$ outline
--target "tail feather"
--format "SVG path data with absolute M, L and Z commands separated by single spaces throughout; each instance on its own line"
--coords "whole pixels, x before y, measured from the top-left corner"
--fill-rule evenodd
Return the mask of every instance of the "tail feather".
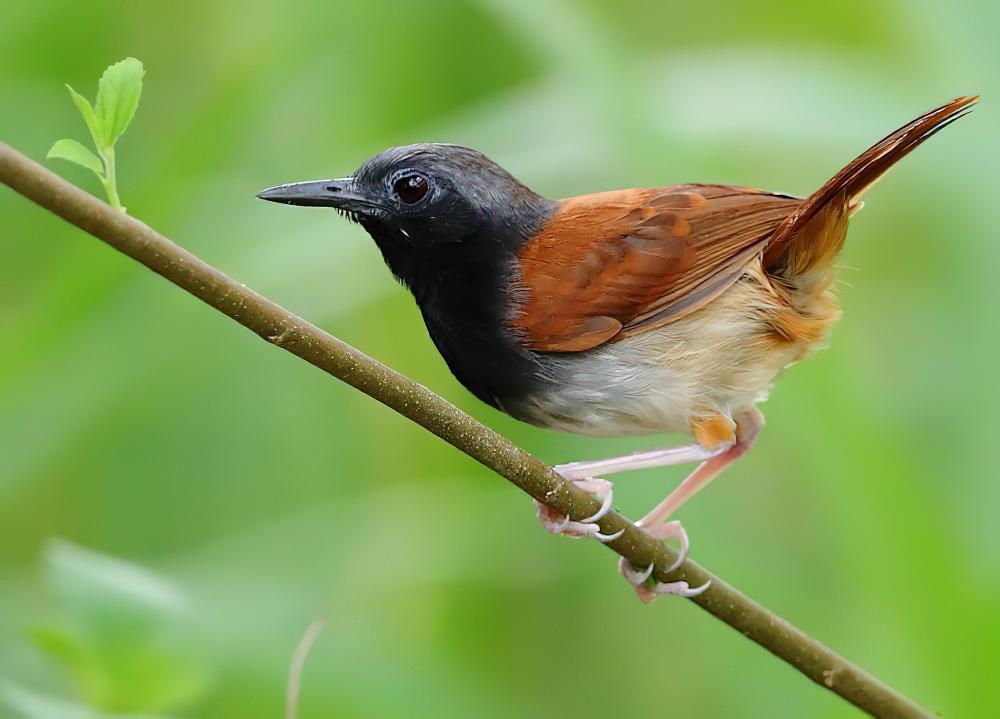
M 791 278 L 832 263 L 841 247 L 846 229 L 846 218 L 861 208 L 860 197 L 897 162 L 931 136 L 966 114 L 978 100 L 979 96 L 962 96 L 913 120 L 882 139 L 859 156 L 803 202 L 775 231 L 764 253 L 763 262 L 769 271 Z

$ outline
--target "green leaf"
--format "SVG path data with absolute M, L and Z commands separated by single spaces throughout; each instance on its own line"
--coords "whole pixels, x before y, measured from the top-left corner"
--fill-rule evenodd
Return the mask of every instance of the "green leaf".
M 81 629 L 48 625 L 39 625 L 30 630 L 30 638 L 37 647 L 68 671 L 80 695 L 86 699 L 93 705 L 100 705 L 102 700 L 112 695 L 113 689 L 100 655 L 100 647 L 90 635 Z
M 59 601 L 63 617 L 35 628 L 31 636 L 37 646 L 69 672 L 77 691 L 88 705 L 106 712 L 124 711 L 162 713 L 190 705 L 203 696 L 209 683 L 209 671 L 192 636 L 187 598 L 171 583 L 146 568 L 60 540 L 49 543 L 45 559 L 48 577 Z
M 143 65 L 139 60 L 130 57 L 107 68 L 99 82 L 95 112 L 102 131 L 103 147 L 112 147 L 128 126 L 134 115 L 139 102 L 142 90 Z
M 104 177 L 104 170 L 101 160 L 93 153 L 79 142 L 71 139 L 62 139 L 54 144 L 47 154 L 48 159 L 54 158 L 67 160 L 91 170 L 100 177 Z
M 87 99 L 75 91 L 72 87 L 67 84 L 66 87 L 83 118 L 91 134 L 96 146 L 99 150 L 104 146 L 102 141 L 103 133 L 98 119 L 93 108 Z
M 113 625 L 125 623 L 158 624 L 163 618 L 183 612 L 187 606 L 186 598 L 171 584 L 156 574 L 140 566 L 78 546 L 64 540 L 53 540 L 47 545 L 45 558 L 50 579 L 61 598 L 78 616 L 100 624 L 106 621 Z

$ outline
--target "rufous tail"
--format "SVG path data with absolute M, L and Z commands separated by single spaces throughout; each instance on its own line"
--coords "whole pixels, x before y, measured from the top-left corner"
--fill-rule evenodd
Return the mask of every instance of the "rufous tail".
M 821 280 L 816 271 L 826 274 L 831 268 L 843 244 L 848 218 L 861 208 L 860 197 L 896 163 L 927 139 L 968 112 L 978 100 L 979 96 L 962 96 L 913 120 L 887 136 L 860 155 L 802 203 L 795 211 L 779 225 L 764 251 L 763 264 L 769 273 L 797 284 L 812 279 Z

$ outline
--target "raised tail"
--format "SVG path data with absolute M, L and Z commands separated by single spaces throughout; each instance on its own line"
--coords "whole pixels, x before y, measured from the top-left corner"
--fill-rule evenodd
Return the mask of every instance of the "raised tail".
M 802 203 L 795 211 L 778 226 L 764 252 L 763 263 L 769 272 L 791 281 L 806 280 L 817 271 L 831 268 L 842 246 L 848 218 L 861 207 L 860 197 L 897 162 L 930 137 L 968 112 L 980 96 L 962 96 L 913 120 L 887 136 L 860 155 Z

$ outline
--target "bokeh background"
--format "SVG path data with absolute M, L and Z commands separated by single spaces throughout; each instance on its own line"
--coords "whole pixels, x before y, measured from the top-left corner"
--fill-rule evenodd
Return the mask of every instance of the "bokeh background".
M 121 194 L 130 212 L 237 278 L 447 397 L 552 463 L 657 446 L 680 438 L 585 439 L 525 427 L 476 402 L 445 371 L 406 292 L 391 280 L 369 238 L 328 211 L 278 207 L 254 199 L 257 189 L 284 181 L 344 175 L 386 145 L 448 140 L 477 147 L 548 196 L 687 181 L 722 181 L 807 195 L 869 144 L 912 117 L 958 94 L 982 92 L 982 106 L 906 160 L 867 197 L 842 258 L 843 319 L 829 349 L 787 372 L 764 409 L 770 422 L 753 452 L 682 511 L 696 558 L 763 603 L 945 717 L 985 716 L 1000 700 L 996 678 L 1000 633 L 998 430 L 997 205 L 1000 5 L 989 0 L 846 0 L 836 3 L 501 2 L 73 2 L 13 0 L 0 9 L 0 137 L 39 160 L 59 137 L 88 138 L 62 83 L 92 97 L 104 66 L 132 54 L 146 65 L 145 92 L 135 121 L 118 146 Z M 848 717 L 857 712 L 686 601 L 641 605 L 614 574 L 613 555 L 594 544 L 554 538 L 540 530 L 527 497 L 424 431 L 253 335 L 106 247 L 8 191 L 0 191 L 0 717 L 81 717 L 80 707 L 113 714 L 253 719 L 281 716 L 291 652 L 314 616 L 328 620 L 303 673 L 301 717 L 571 716 Z M 615 499 L 633 517 L 666 494 L 683 469 L 622 476 Z M 51 160 L 48 166 L 97 194 L 99 184 L 81 168 Z

